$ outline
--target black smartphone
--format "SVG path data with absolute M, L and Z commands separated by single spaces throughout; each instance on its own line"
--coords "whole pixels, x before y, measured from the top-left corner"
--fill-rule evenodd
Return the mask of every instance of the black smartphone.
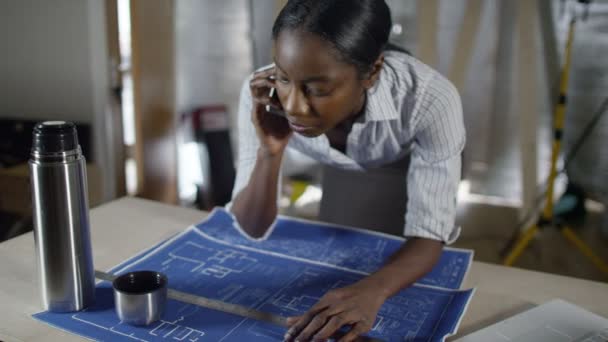
M 280 116 L 285 117 L 286 115 L 283 109 L 280 105 L 280 102 L 277 95 L 276 89 L 273 87 L 271 87 L 268 95 L 272 100 L 272 102 L 279 105 L 266 105 L 265 110 L 269 113 Z M 275 67 L 274 63 L 269 65 L 261 68 L 255 71 L 260 72 L 264 71 L 269 70 Z M 271 80 L 275 79 L 274 75 L 267 77 Z
M 279 106 L 268 105 L 267 104 L 265 108 L 267 112 L 273 114 L 285 117 L 286 115 L 282 108 L 280 106 L 280 102 L 278 98 L 277 93 L 275 88 L 270 88 L 269 95 L 269 97 L 273 100 L 275 100 L 272 102 L 279 104 Z

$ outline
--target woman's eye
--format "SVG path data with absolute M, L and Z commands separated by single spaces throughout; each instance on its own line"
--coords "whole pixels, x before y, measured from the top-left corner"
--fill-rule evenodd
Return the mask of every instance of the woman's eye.
M 329 92 L 323 89 L 309 88 L 306 89 L 307 93 L 313 96 L 317 96 L 322 97 L 320 96 L 325 96 L 329 95 Z
M 279 82 L 283 84 L 288 84 L 289 82 L 289 80 L 283 77 L 279 77 L 277 78 L 278 82 Z

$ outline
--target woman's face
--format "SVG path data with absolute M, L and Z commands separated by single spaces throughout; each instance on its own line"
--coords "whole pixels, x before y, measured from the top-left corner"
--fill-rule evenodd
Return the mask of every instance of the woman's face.
M 357 69 L 352 65 L 342 62 L 335 57 L 335 53 L 330 44 L 313 34 L 295 30 L 285 30 L 280 33 L 275 42 L 274 57 L 276 68 L 276 86 L 277 94 L 293 130 L 302 135 L 309 137 L 315 137 L 327 132 L 348 118 L 358 113 L 361 109 L 365 100 L 366 81 L 359 79 Z

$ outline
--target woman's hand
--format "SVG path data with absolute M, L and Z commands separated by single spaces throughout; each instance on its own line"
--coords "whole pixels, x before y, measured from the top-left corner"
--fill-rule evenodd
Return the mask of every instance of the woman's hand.
M 348 325 L 351 329 L 338 341 L 353 341 L 360 335 L 364 334 L 371 330 L 375 321 L 377 314 L 386 298 L 379 290 L 378 286 L 366 278 L 350 286 L 330 291 L 325 295 L 307 312 L 301 316 L 289 318 L 287 322 L 290 327 L 285 336 L 285 341 L 323 341 L 333 337 L 336 332 L 344 325 Z
M 250 82 L 250 88 L 253 100 L 252 121 L 255 126 L 260 143 L 261 152 L 266 154 L 272 156 L 282 153 L 284 149 L 287 145 L 292 133 L 291 129 L 286 118 L 273 114 L 267 112 L 265 106 L 270 105 L 276 107 L 282 107 L 277 99 L 269 97 L 270 89 L 275 87 L 275 79 L 274 81 L 275 68 L 256 72 Z

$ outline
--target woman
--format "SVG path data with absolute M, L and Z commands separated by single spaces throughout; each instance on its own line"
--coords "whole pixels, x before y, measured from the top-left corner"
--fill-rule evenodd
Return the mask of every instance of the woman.
M 460 99 L 454 87 L 435 71 L 403 52 L 386 48 L 391 25 L 389 8 L 382 0 L 290 0 L 281 11 L 273 26 L 274 65 L 254 74 L 242 89 L 239 113 L 239 158 L 233 198 L 230 208 L 244 231 L 253 238 L 266 235 L 277 214 L 277 192 L 281 161 L 287 147 L 296 149 L 325 164 L 366 174 L 374 169 L 409 156 L 409 169 L 401 184 L 408 186 L 407 212 L 398 214 L 405 217 L 405 227 L 400 227 L 408 240 L 382 268 L 355 284 L 329 292 L 304 315 L 290 318 L 286 340 L 325 340 L 344 325 L 351 328 L 342 340 L 350 341 L 371 329 L 380 308 L 387 298 L 413 283 L 432 269 L 440 256 L 444 244 L 455 240 L 460 231 L 454 225 L 456 191 L 460 176 L 460 156 L 465 140 Z M 285 117 L 268 113 L 267 106 L 282 107 Z M 268 95 L 272 88 L 276 89 L 277 99 Z

